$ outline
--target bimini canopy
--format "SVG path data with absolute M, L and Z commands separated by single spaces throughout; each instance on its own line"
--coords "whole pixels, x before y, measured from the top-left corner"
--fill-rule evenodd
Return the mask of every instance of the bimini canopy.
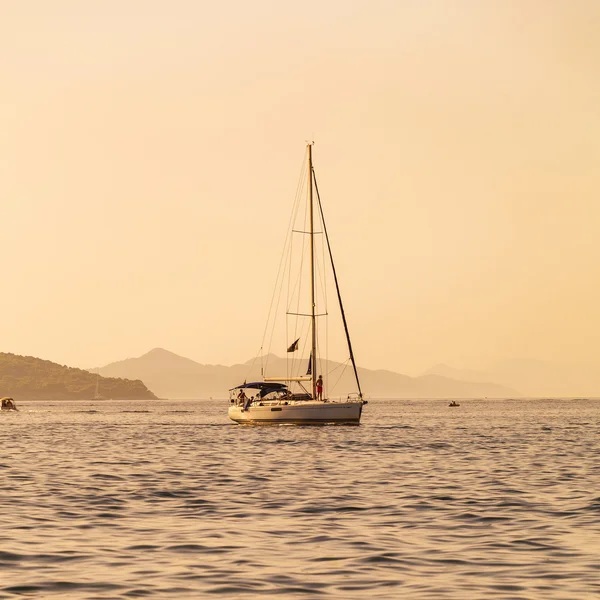
M 277 391 L 287 391 L 287 386 L 281 383 L 269 382 L 259 381 L 261 382 L 255 382 L 245 383 L 233 388 L 229 391 L 240 389 L 246 389 L 248 388 L 261 390 L 259 394 L 261 398 L 272 392 Z

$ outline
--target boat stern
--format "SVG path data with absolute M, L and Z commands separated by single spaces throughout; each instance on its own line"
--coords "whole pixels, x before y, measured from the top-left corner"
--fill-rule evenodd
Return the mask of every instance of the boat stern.
M 228 410 L 228 414 L 229 418 L 237 423 L 241 423 L 245 422 L 249 420 L 247 412 L 243 408 L 243 406 L 231 405 Z

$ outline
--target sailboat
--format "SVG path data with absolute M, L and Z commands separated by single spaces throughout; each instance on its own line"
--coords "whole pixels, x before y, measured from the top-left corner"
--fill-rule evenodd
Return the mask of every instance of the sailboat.
M 305 340 L 302 349 L 310 351 L 307 362 L 294 358 L 285 375 L 266 376 L 265 369 L 261 369 L 262 380 L 243 383 L 229 390 L 230 394 L 229 418 L 237 423 L 248 424 L 359 424 L 364 406 L 367 402 L 363 397 L 334 264 L 312 161 L 312 143 L 308 143 L 306 151 L 307 203 L 304 214 L 308 227 L 308 231 L 291 229 L 291 233 L 302 235 L 303 250 L 301 268 L 308 266 L 310 283 L 305 294 L 298 279 L 287 287 L 298 291 L 298 307 L 301 294 L 308 307 L 304 313 L 299 307 L 294 311 L 289 304 L 285 314 L 308 323 L 308 328 L 301 324 L 290 332 L 286 327 L 286 335 L 292 332 L 292 337 L 284 342 L 288 353 L 299 351 L 301 339 Z M 318 369 L 330 362 L 320 360 L 320 348 L 318 319 L 328 315 L 317 311 L 318 290 L 317 283 L 325 288 L 323 269 L 317 273 L 317 260 L 315 239 L 319 235 L 323 246 L 323 256 L 328 256 L 331 272 L 335 286 L 340 316 L 343 326 L 348 354 L 347 366 L 351 363 L 354 375 L 355 389 L 344 397 L 329 397 Z M 321 230 L 315 230 L 316 222 L 320 222 Z

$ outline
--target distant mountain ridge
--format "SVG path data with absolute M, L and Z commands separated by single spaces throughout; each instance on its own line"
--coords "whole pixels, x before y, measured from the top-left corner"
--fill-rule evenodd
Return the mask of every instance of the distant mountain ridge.
M 260 360 L 252 359 L 243 364 L 229 366 L 219 365 L 204 365 L 161 348 L 156 348 L 141 356 L 111 363 L 97 369 L 103 376 L 142 379 L 159 397 L 184 399 L 193 398 L 225 398 L 229 389 L 243 382 L 262 379 Z M 435 374 L 429 374 L 418 377 L 411 377 L 390 371 L 358 368 L 364 394 L 371 397 L 416 398 L 432 398 L 505 397 L 520 396 L 516 390 L 490 382 L 478 383 L 457 380 Z M 322 374 L 331 373 L 331 381 L 326 381 L 326 389 L 331 397 L 344 396 L 355 389 L 352 370 L 334 362 L 322 362 Z M 273 355 L 262 358 L 269 364 L 269 373 L 282 374 L 287 373 L 287 360 Z
M 139 380 L 99 377 L 86 370 L 69 367 L 31 356 L 24 356 L 7 353 L 0 353 L 0 396 L 12 396 L 18 399 L 44 399 L 53 400 L 76 399 L 93 399 L 98 381 L 99 395 L 105 398 L 118 399 L 156 399 L 155 395 Z
M 579 363 L 564 363 L 526 358 L 517 358 L 498 362 L 485 370 L 475 370 L 454 368 L 445 364 L 439 364 L 429 369 L 427 373 L 479 383 L 490 381 L 494 381 L 506 386 L 517 388 L 524 396 L 535 397 L 545 396 L 554 397 L 575 397 L 579 396 L 594 397 L 600 397 L 600 369 L 594 365 Z

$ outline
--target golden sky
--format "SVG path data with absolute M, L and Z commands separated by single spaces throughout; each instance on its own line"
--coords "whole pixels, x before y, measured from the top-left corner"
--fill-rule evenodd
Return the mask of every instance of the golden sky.
M 0 0 L 0 220 L 3 230 L 1 350 L 38 356 L 74 366 L 92 366 L 140 354 L 158 345 L 201 362 L 230 364 L 254 357 L 259 346 L 307 139 L 315 139 L 314 159 L 359 365 L 416 374 L 439 361 L 472 368 L 509 357 L 595 362 L 600 326 L 599 242 L 600 212 L 600 3 L 593 0 L 399 0 L 282 2 L 273 0 L 206 2 L 195 0 Z

